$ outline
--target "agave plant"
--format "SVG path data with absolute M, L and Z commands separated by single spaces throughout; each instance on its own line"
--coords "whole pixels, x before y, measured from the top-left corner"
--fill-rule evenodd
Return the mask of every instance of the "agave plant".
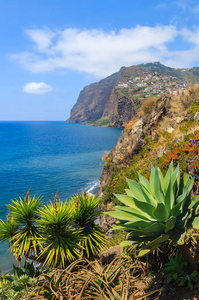
M 191 273 L 196 267 L 195 263 L 185 242 L 186 235 L 189 228 L 199 229 L 199 217 L 197 213 L 199 205 L 199 195 L 195 195 L 191 198 L 193 184 L 195 179 L 190 177 L 187 171 L 180 179 L 179 164 L 174 171 L 173 165 L 172 161 L 164 178 L 159 168 L 151 166 L 150 182 L 143 177 L 142 175 L 138 174 L 139 178 L 138 182 L 127 179 L 129 187 L 126 191 L 126 195 L 114 195 L 126 206 L 116 206 L 114 211 L 105 212 L 118 220 L 117 224 L 113 226 L 112 230 L 122 230 L 128 232 L 127 240 L 122 242 L 120 246 L 124 246 L 143 243 L 139 255 L 143 256 L 155 249 L 168 239 L 172 239 L 177 243 L 188 264 L 189 270 Z
M 38 210 L 41 206 L 42 202 L 42 197 L 35 197 L 31 198 L 27 192 L 27 195 L 23 200 L 20 196 L 19 200 L 16 199 L 11 201 L 11 204 L 7 205 L 9 212 L 6 222 L 0 219 L 0 240 L 3 241 L 8 240 L 12 250 L 13 254 L 17 257 L 19 262 L 24 254 L 28 258 L 34 259 L 36 257 L 33 255 L 31 255 L 31 250 L 34 254 L 38 254 L 40 250 L 39 249 L 38 239 L 39 235 L 38 229 L 36 225 L 36 221 L 39 217 L 38 214 Z
M 55 267 L 65 267 L 75 258 L 79 257 L 79 242 L 81 238 L 80 230 L 74 228 L 71 217 L 71 207 L 65 203 L 64 203 L 59 200 L 55 199 L 54 203 L 51 203 L 42 207 L 39 211 L 40 220 L 38 220 L 39 228 L 41 236 L 40 240 L 42 248 L 42 251 L 40 256 L 43 260 L 45 264 Z
M 101 212 L 99 208 L 100 198 L 90 194 L 87 195 L 85 190 L 82 195 L 80 194 L 76 196 L 71 197 L 71 203 L 72 213 L 71 217 L 76 228 L 81 230 L 82 237 L 80 241 L 80 245 L 83 249 L 82 256 L 89 258 L 98 254 L 102 248 L 106 245 L 107 242 L 104 235 L 101 230 L 99 226 L 96 222 L 99 217 Z

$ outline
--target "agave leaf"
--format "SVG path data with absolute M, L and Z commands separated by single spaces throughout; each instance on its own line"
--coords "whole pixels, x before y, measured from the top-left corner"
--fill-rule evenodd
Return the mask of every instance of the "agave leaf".
M 193 187 L 194 182 L 195 178 L 196 177 L 192 177 L 186 184 L 183 189 L 183 193 L 189 194 Z
M 170 230 L 174 228 L 176 221 L 176 217 L 173 216 L 171 217 L 167 220 L 166 220 L 165 224 L 166 226 L 164 232 L 165 230 L 165 234 L 166 233 Z
M 143 232 L 148 233 L 156 233 L 164 231 L 165 227 L 165 224 L 164 224 L 160 222 L 156 222 L 154 223 L 150 226 L 142 229 Z M 141 231 L 141 228 L 140 229 Z
M 125 247 L 133 244 L 134 243 L 136 242 L 128 240 L 126 241 L 124 241 L 120 243 L 119 247 L 122 248 L 120 247 Z
M 148 243 L 147 246 L 148 247 L 153 247 L 157 245 L 155 244 L 160 244 L 168 239 L 170 236 L 169 234 L 162 234 L 162 235 L 158 237 L 154 240 Z
M 191 204 L 189 205 L 188 209 L 194 208 L 194 206 L 198 206 L 199 204 L 199 195 L 194 195 L 191 200 Z M 196 212 L 197 214 L 197 209 Z
M 171 215 L 177 217 L 182 213 L 183 199 L 184 201 L 185 197 L 183 198 L 182 196 L 182 200 L 179 202 L 174 206 L 173 207 L 171 210 Z
M 170 180 L 171 175 L 173 172 L 173 162 L 172 160 L 169 166 L 169 168 L 165 176 L 164 181 L 164 191 L 166 194 L 166 190 L 167 191 Z
M 129 186 L 129 190 L 130 189 L 132 193 L 134 198 L 140 201 L 146 202 L 146 200 L 143 194 L 141 189 L 140 184 L 132 180 L 128 179 L 126 179 Z
M 146 202 L 154 206 L 155 208 L 157 204 L 157 202 L 154 198 L 151 192 L 148 192 L 148 191 L 141 183 L 140 187 L 141 185 L 142 192 L 146 200 Z
M 193 228 L 199 230 L 199 216 L 195 217 L 195 218 L 192 223 Z
M 105 212 L 105 214 L 107 214 L 111 216 L 120 220 L 124 220 L 133 222 L 140 221 L 140 219 L 146 219 L 146 218 L 139 216 L 137 216 L 131 213 L 123 212 L 125 211 L 121 211 L 117 210 L 119 211 L 113 211 Z
M 115 225 L 117 228 L 114 229 L 118 229 L 118 227 L 121 227 L 121 229 L 125 230 L 129 229 L 127 230 L 135 230 L 137 228 L 146 228 L 154 224 L 155 223 L 151 221 L 142 220 L 135 222 L 127 222 L 124 224 L 113 225 L 113 229 Z
M 177 183 L 179 184 L 179 174 L 180 176 L 179 168 L 179 164 L 178 164 L 175 170 L 171 176 L 171 182 L 173 186 L 176 182 Z
M 191 202 L 191 198 L 192 190 L 190 190 L 189 195 L 188 193 L 182 203 L 182 214 L 179 215 L 179 217 L 183 218 L 185 214 L 186 216 L 188 210 L 189 212 L 192 211 L 188 209 L 189 206 Z
M 164 200 L 165 206 L 169 214 L 170 214 L 171 206 L 171 195 L 170 197 L 172 187 L 171 186 L 171 182 L 169 179 L 169 181 L 166 192 L 165 193 Z
M 159 174 L 157 167 L 153 167 L 151 171 L 150 184 L 151 190 L 155 199 L 158 201 L 156 202 L 163 203 L 164 199 L 163 191 L 162 190 L 160 181 Z
M 186 193 L 179 195 L 177 199 L 176 200 L 177 204 L 178 203 L 184 200 L 186 196 Z
M 131 197 L 134 198 L 133 192 L 129 189 L 125 189 L 126 194 Z
M 185 186 L 188 181 L 190 177 L 188 170 L 187 168 L 185 172 L 183 175 L 183 182 Z
M 132 196 L 118 194 L 114 194 L 115 197 L 121 202 L 127 206 L 134 208 L 136 207 L 135 205 L 135 201 L 134 203 Z
M 182 229 L 186 227 L 185 226 L 189 218 L 190 216 L 191 218 L 191 212 L 189 211 L 187 211 L 186 214 L 183 215 L 183 213 L 178 216 L 177 218 L 175 227 L 178 229 Z
M 172 233 L 173 234 L 178 245 L 180 245 L 184 244 L 185 241 L 184 240 L 186 233 L 186 229 L 184 228 L 181 229 L 177 228 L 173 228 Z
M 164 193 L 164 180 L 163 175 L 159 167 L 157 168 L 160 180 L 161 188 Z
M 167 220 L 165 219 L 168 219 L 169 216 L 166 208 L 164 204 L 162 203 L 158 203 L 156 208 L 153 212 L 153 216 L 158 220 L 163 222 Z
M 139 201 L 135 199 L 134 201 L 137 208 L 138 208 L 143 212 L 144 212 L 149 215 L 152 216 L 153 216 L 153 212 L 156 206 L 154 206 L 146 202 Z
M 140 174 L 138 172 L 139 181 L 144 188 L 150 193 L 151 193 L 150 184 L 148 180 Z
M 140 217 L 141 219 L 150 220 L 154 220 L 154 218 L 150 216 L 150 215 L 146 213 L 141 211 L 141 210 L 137 208 L 133 208 L 124 206 L 116 206 L 115 209 L 117 211 L 122 211 L 126 212 L 131 213 L 136 216 Z
M 141 221 L 135 222 L 134 223 L 133 222 L 134 226 L 142 228 L 145 228 L 150 226 L 155 222 L 153 221 L 139 220 Z M 126 225 L 131 225 L 132 223 L 132 222 L 127 222 Z
M 141 250 L 140 251 L 138 255 L 140 257 L 141 257 L 145 256 L 150 253 L 152 249 L 150 248 L 145 248 Z
M 144 256 L 161 245 L 162 243 L 168 239 L 170 235 L 166 234 L 162 234 L 162 235 L 150 242 L 146 245 L 142 247 L 142 249 L 139 253 L 139 257 Z
M 140 236 L 144 236 L 149 235 L 147 236 L 152 236 L 153 239 L 155 234 L 156 237 L 156 235 L 160 235 L 164 230 L 165 229 L 165 225 L 163 223 L 157 222 L 148 227 L 144 228 L 136 228 L 131 231 L 132 236 L 133 235 Z

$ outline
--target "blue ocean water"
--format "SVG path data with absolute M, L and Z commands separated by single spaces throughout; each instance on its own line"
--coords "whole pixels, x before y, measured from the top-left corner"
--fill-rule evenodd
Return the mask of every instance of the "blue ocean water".
M 121 134 L 121 129 L 87 126 L 76 124 L 68 124 L 64 122 L 0 122 L 0 218 L 5 219 L 7 209 L 6 205 L 11 200 L 25 195 L 31 186 L 31 195 L 43 195 L 45 203 L 51 200 L 59 187 L 60 199 L 64 200 L 72 195 L 82 191 L 83 189 L 87 190 L 93 186 L 98 185 L 103 166 L 101 159 L 102 154 L 106 151 L 110 151 L 114 146 Z M 12 257 L 8 250 L 7 244 L 0 244 L 0 272 L 8 272 L 12 266 Z

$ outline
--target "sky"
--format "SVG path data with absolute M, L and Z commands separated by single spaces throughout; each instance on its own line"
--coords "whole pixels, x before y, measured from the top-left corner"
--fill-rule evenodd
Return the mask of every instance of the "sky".
M 64 121 L 69 117 L 71 109 L 76 102 L 80 92 L 84 86 L 88 85 L 116 72 L 123 66 L 129 66 L 138 64 L 158 61 L 167 66 L 179 68 L 199 67 L 199 0 L 193 0 L 149 0 L 83 0 L 0 0 L 0 121 L 57 121 Z

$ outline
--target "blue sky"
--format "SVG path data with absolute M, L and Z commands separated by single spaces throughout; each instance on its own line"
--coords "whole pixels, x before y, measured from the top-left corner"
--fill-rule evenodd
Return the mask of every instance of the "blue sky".
M 135 64 L 159 61 L 168 66 L 181 68 L 199 66 L 199 0 L 178 0 L 174 1 L 168 0 L 125 0 L 121 1 L 105 0 L 96 1 L 84 0 L 0 0 L 0 121 L 11 120 L 65 120 L 69 117 L 70 111 L 77 99 L 80 91 L 84 86 L 97 81 L 119 70 L 121 66 L 130 66 Z

